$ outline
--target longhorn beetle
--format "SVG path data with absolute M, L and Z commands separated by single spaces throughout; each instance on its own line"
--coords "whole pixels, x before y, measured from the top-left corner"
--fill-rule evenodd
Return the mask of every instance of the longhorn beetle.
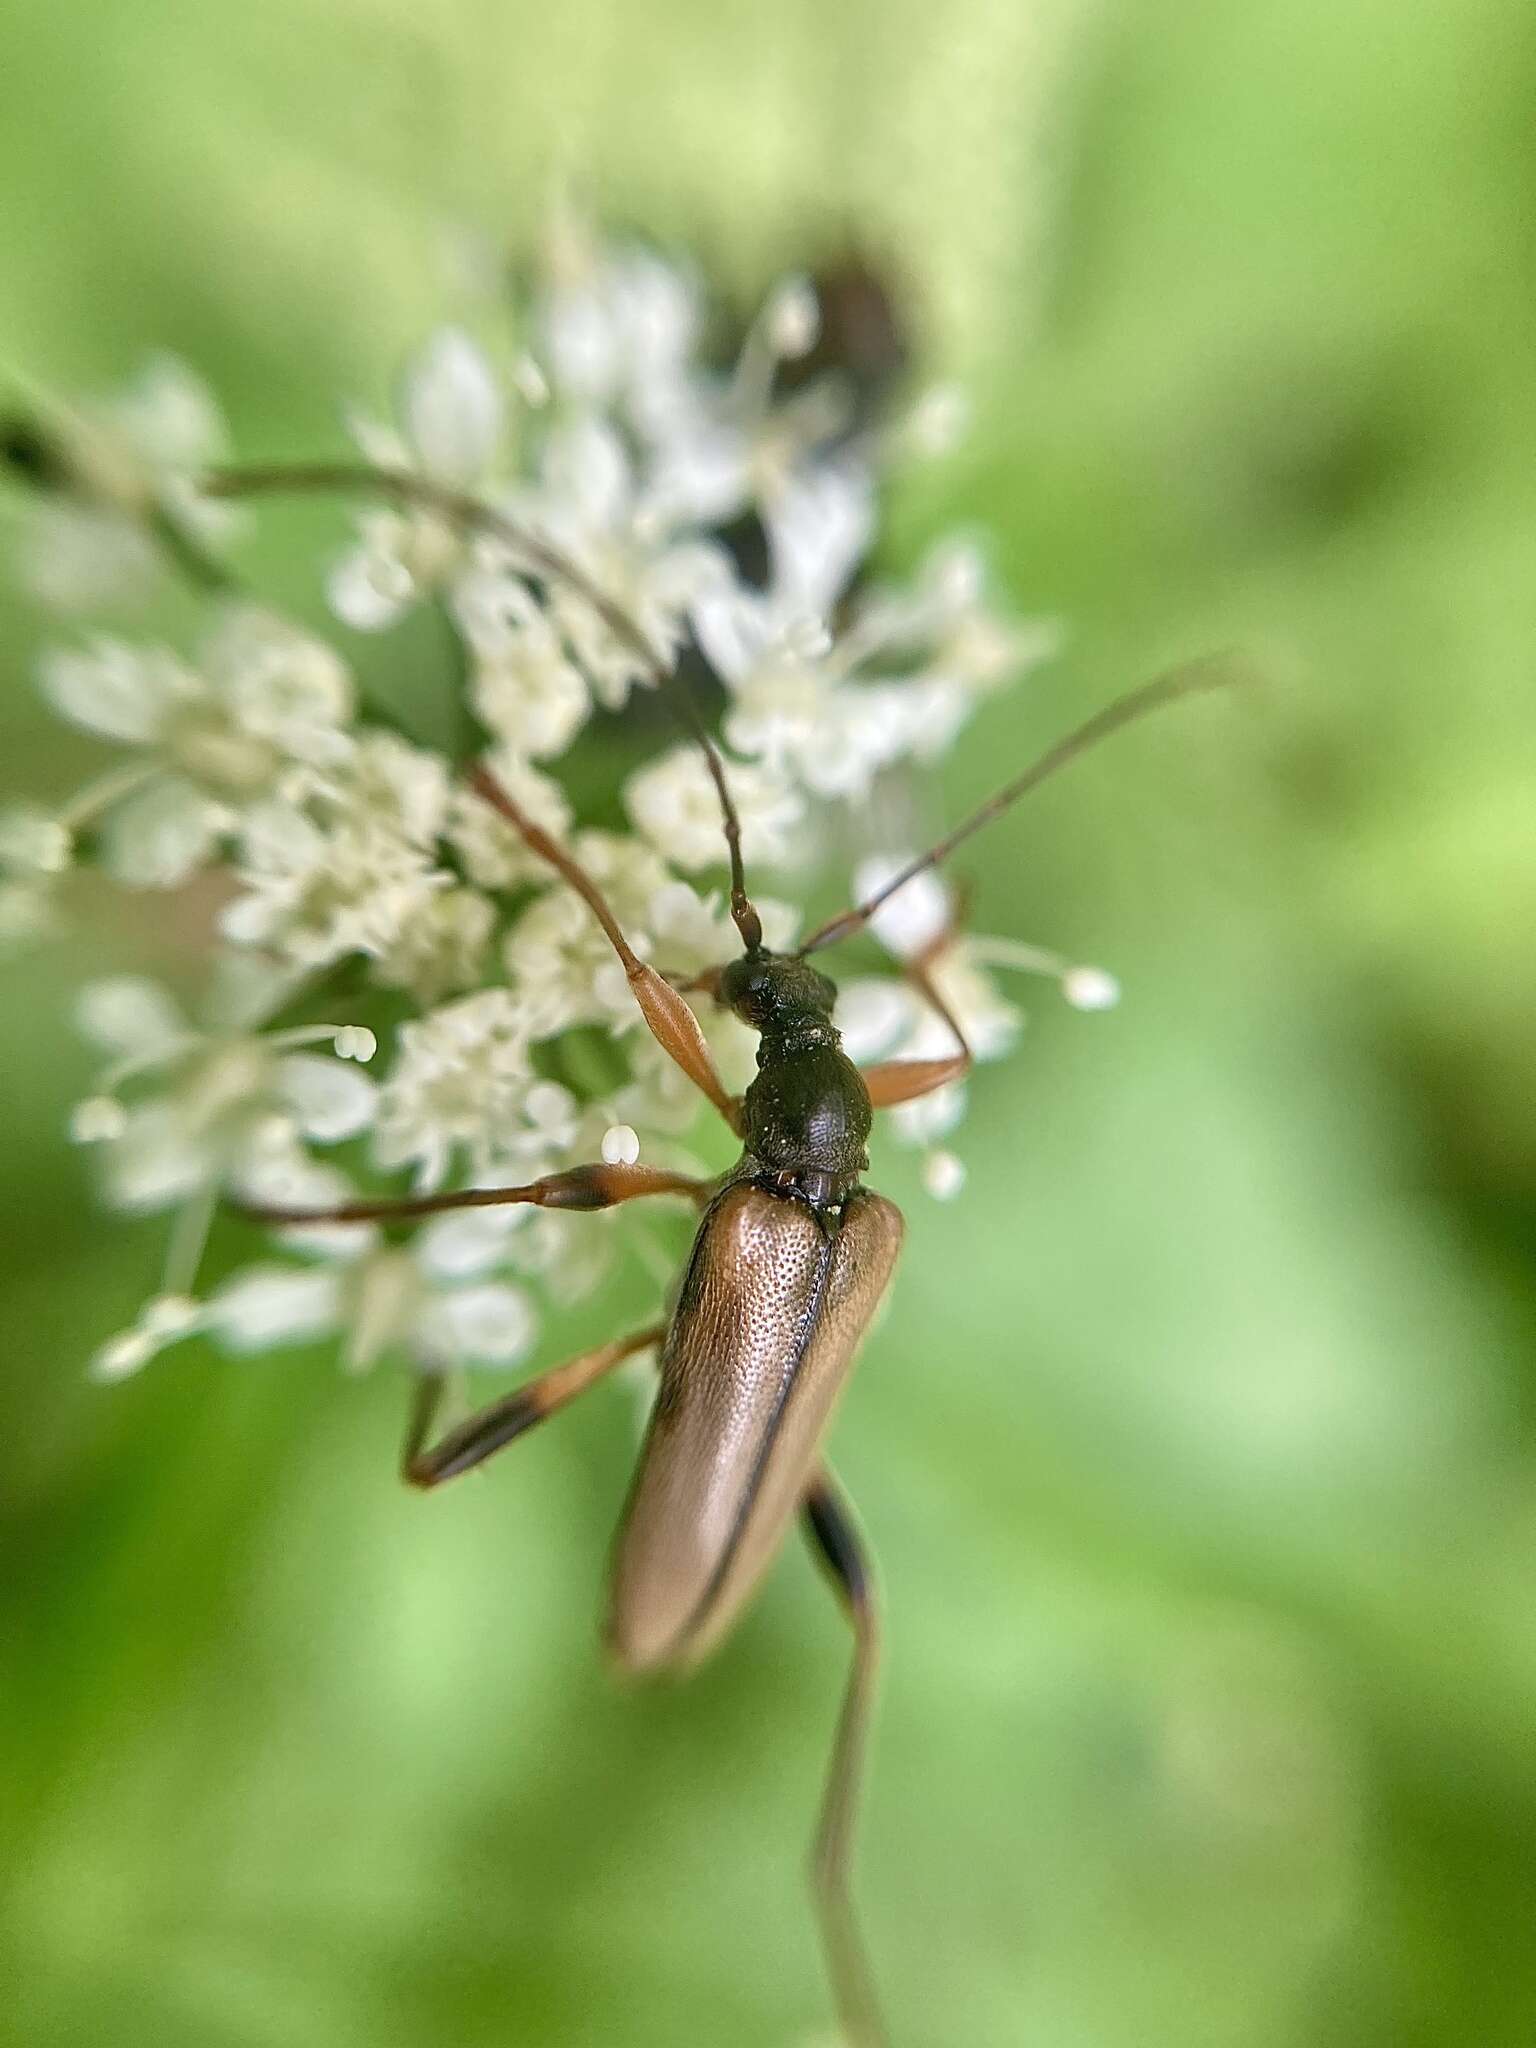
M 1173 671 L 1112 702 L 1058 742 L 869 898 L 825 922 L 790 955 L 771 952 L 746 888 L 739 821 L 718 751 L 685 697 L 675 704 L 702 750 L 720 802 L 740 956 L 677 987 L 635 954 L 599 888 L 569 852 L 527 816 L 485 765 L 471 767 L 466 781 L 586 903 L 617 954 L 649 1032 L 743 1142 L 740 1161 L 720 1178 L 703 1180 L 646 1165 L 588 1163 L 520 1185 L 353 1202 L 326 1210 L 245 1206 L 248 1215 L 272 1224 L 406 1220 L 463 1208 L 519 1203 L 590 1211 L 649 1196 L 676 1195 L 696 1204 L 701 1217 L 670 1315 L 550 1369 L 431 1441 L 442 1381 L 423 1375 L 416 1389 L 400 1464 L 404 1480 L 426 1490 L 473 1469 L 642 1351 L 659 1352 L 659 1387 L 613 1552 L 605 1639 L 619 1668 L 635 1674 L 688 1670 L 716 1645 L 740 1615 L 798 1513 L 853 1628 L 853 1654 L 814 1838 L 812 1873 L 827 1964 L 841 2020 L 856 2048 L 881 2048 L 887 2039 L 851 1908 L 851 1852 L 879 1654 L 879 1619 L 871 1570 L 847 1500 L 821 1455 L 821 1442 L 866 1330 L 891 1281 L 905 1229 L 898 1208 L 862 1182 L 873 1111 L 925 1096 L 969 1070 L 971 1049 L 919 958 L 906 971 L 955 1039 L 951 1055 L 855 1067 L 831 1018 L 837 990 L 810 957 L 864 927 L 884 902 L 1089 746 L 1166 703 L 1229 681 L 1225 667 L 1210 660 Z M 210 496 L 237 497 L 283 492 L 369 494 L 424 508 L 509 545 L 534 577 L 574 587 L 664 686 L 672 677 L 639 627 L 554 546 L 481 501 L 408 472 L 349 463 L 220 469 L 201 481 Z M 739 1099 L 725 1091 L 684 990 L 703 991 L 759 1033 L 758 1075 Z

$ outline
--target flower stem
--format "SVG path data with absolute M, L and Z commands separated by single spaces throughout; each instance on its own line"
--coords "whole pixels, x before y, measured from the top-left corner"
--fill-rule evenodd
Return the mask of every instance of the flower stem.
M 218 1199 L 217 1190 L 211 1186 L 201 1190 L 187 1201 L 177 1213 L 170 1236 L 162 1278 L 162 1292 L 174 1296 L 189 1296 L 195 1293 L 197 1279 Z
M 146 516 L 150 532 L 168 558 L 187 581 L 203 594 L 227 597 L 237 594 L 242 588 L 240 579 L 230 567 L 205 550 L 163 504 L 151 504 Z

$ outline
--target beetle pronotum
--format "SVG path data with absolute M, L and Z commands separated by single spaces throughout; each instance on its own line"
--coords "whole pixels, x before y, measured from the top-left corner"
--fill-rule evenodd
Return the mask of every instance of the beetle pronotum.
M 401 1459 L 405 1481 L 427 1489 L 476 1467 L 641 1351 L 659 1351 L 659 1388 L 615 1544 L 605 1636 L 617 1665 L 634 1674 L 688 1669 L 715 1646 L 741 1613 L 797 1514 L 837 1589 L 855 1641 L 815 1836 L 813 1876 L 829 1972 L 844 2028 L 859 2048 L 879 2048 L 886 2038 L 851 1907 L 851 1850 L 880 1645 L 873 1581 L 853 1516 L 819 1448 L 864 1333 L 891 1280 L 904 1232 L 899 1209 L 861 1182 L 873 1110 L 913 1100 L 965 1074 L 971 1051 L 919 958 L 907 970 L 955 1039 L 950 1055 L 855 1067 L 831 1019 L 836 990 L 808 957 L 863 928 L 886 900 L 1087 747 L 1163 704 L 1229 680 L 1218 663 L 1182 668 L 1114 701 L 1056 744 L 872 897 L 824 923 L 791 955 L 770 952 L 746 888 L 738 820 L 717 749 L 684 700 L 679 704 L 707 760 L 720 801 L 741 955 L 691 982 L 759 1032 L 758 1076 L 739 1099 L 726 1093 L 684 992 L 637 957 L 598 887 L 568 852 L 530 819 L 484 765 L 469 770 L 469 783 L 586 902 L 615 950 L 649 1031 L 743 1142 L 738 1164 L 712 1181 L 641 1165 L 590 1163 L 517 1185 L 356 1202 L 326 1210 L 262 1207 L 246 1212 L 272 1224 L 406 1220 L 462 1208 L 516 1203 L 593 1210 L 648 1196 L 682 1196 L 702 1215 L 668 1316 L 546 1371 L 431 1441 L 441 1380 L 419 1380 Z M 372 493 L 425 507 L 509 544 L 534 575 L 575 586 L 663 683 L 670 679 L 639 628 L 554 548 L 479 501 L 404 472 L 322 463 L 220 471 L 204 481 L 210 494 L 232 497 L 286 491 Z

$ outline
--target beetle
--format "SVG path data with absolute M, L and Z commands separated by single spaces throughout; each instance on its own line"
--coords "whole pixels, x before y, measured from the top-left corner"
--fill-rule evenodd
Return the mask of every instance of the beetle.
M 851 1854 L 879 1656 L 879 1615 L 870 1563 L 850 1505 L 822 1455 L 821 1444 L 866 1332 L 891 1283 L 905 1230 L 899 1209 L 863 1182 L 873 1113 L 934 1091 L 967 1072 L 972 1052 L 919 956 L 905 970 L 954 1038 L 951 1054 L 858 1068 L 844 1051 L 832 1016 L 837 990 L 810 957 L 865 927 L 884 902 L 1087 748 L 1164 704 L 1233 679 L 1221 659 L 1186 664 L 1116 699 L 1078 726 L 867 899 L 826 921 L 791 954 L 770 951 L 745 885 L 739 820 L 717 748 L 685 698 L 676 704 L 702 750 L 720 802 L 740 956 L 676 985 L 636 955 L 597 884 L 566 848 L 527 815 L 484 763 L 471 767 L 466 781 L 586 903 L 615 951 L 650 1034 L 742 1141 L 740 1160 L 722 1176 L 707 1180 L 640 1164 L 586 1163 L 518 1186 L 472 1188 L 319 1209 L 240 1204 L 244 1214 L 270 1224 L 406 1221 L 457 1209 L 520 1203 L 565 1210 L 596 1210 L 651 1196 L 684 1197 L 701 1215 L 668 1315 L 540 1374 L 433 1440 L 441 1379 L 418 1381 L 401 1455 L 402 1477 L 427 1490 L 477 1467 L 641 1352 L 658 1353 L 658 1388 L 613 1551 L 604 1639 L 616 1666 L 633 1675 L 687 1671 L 720 1643 L 747 1604 L 798 1515 L 852 1626 L 852 1658 L 815 1831 L 812 1873 L 829 1973 L 842 2024 L 857 2048 L 881 2048 L 887 2038 L 852 1911 Z M 413 474 L 343 463 L 218 470 L 202 481 L 211 496 L 293 491 L 366 492 L 420 505 L 512 544 L 537 576 L 568 582 L 649 665 L 659 685 L 671 679 L 637 625 L 548 542 L 471 497 Z M 739 1099 L 726 1092 L 686 993 L 703 991 L 758 1033 L 757 1076 Z

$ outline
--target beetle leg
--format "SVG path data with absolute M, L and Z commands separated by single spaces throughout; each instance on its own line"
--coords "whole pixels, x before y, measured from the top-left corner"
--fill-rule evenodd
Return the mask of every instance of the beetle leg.
M 662 1341 L 667 1324 L 659 1323 L 584 1353 L 544 1373 L 472 1415 L 431 1446 L 427 1441 L 444 1386 L 440 1374 L 420 1375 L 401 1456 L 401 1477 L 412 1486 L 427 1490 L 477 1466 L 545 1418 L 568 1404 L 627 1358 Z
M 617 953 L 645 1022 L 659 1045 L 712 1104 L 736 1134 L 741 1135 L 738 1102 L 724 1089 L 696 1016 L 676 989 L 635 954 L 597 885 L 574 858 L 520 808 L 489 769 L 481 763 L 469 772 L 469 786 L 513 826 L 533 852 L 555 869 L 587 903 Z
M 927 971 L 931 954 L 906 963 L 905 974 L 955 1037 L 956 1053 L 936 1059 L 892 1060 L 864 1070 L 864 1078 L 873 1108 L 889 1107 L 929 1094 L 953 1081 L 964 1078 L 974 1059 L 961 1027 Z
M 231 1206 L 256 1221 L 277 1225 L 407 1220 L 454 1210 L 525 1203 L 541 1207 L 572 1210 L 598 1210 L 651 1194 L 682 1194 L 702 1206 L 715 1191 L 718 1182 L 642 1165 L 593 1164 L 551 1174 L 526 1184 L 503 1187 L 475 1188 L 396 1198 L 365 1199 L 329 1208 L 294 1207 L 233 1201 Z
M 876 1590 L 864 1547 L 848 1502 L 829 1469 L 822 1466 L 804 1495 L 806 1530 L 830 1576 L 853 1631 L 853 1658 L 836 1732 L 813 1848 L 811 1870 L 827 1962 L 839 2014 L 852 2048 L 884 2048 L 887 2039 L 856 1920 L 850 1890 L 853 1838 L 862 1788 L 868 1737 L 877 1684 L 880 1646 Z

